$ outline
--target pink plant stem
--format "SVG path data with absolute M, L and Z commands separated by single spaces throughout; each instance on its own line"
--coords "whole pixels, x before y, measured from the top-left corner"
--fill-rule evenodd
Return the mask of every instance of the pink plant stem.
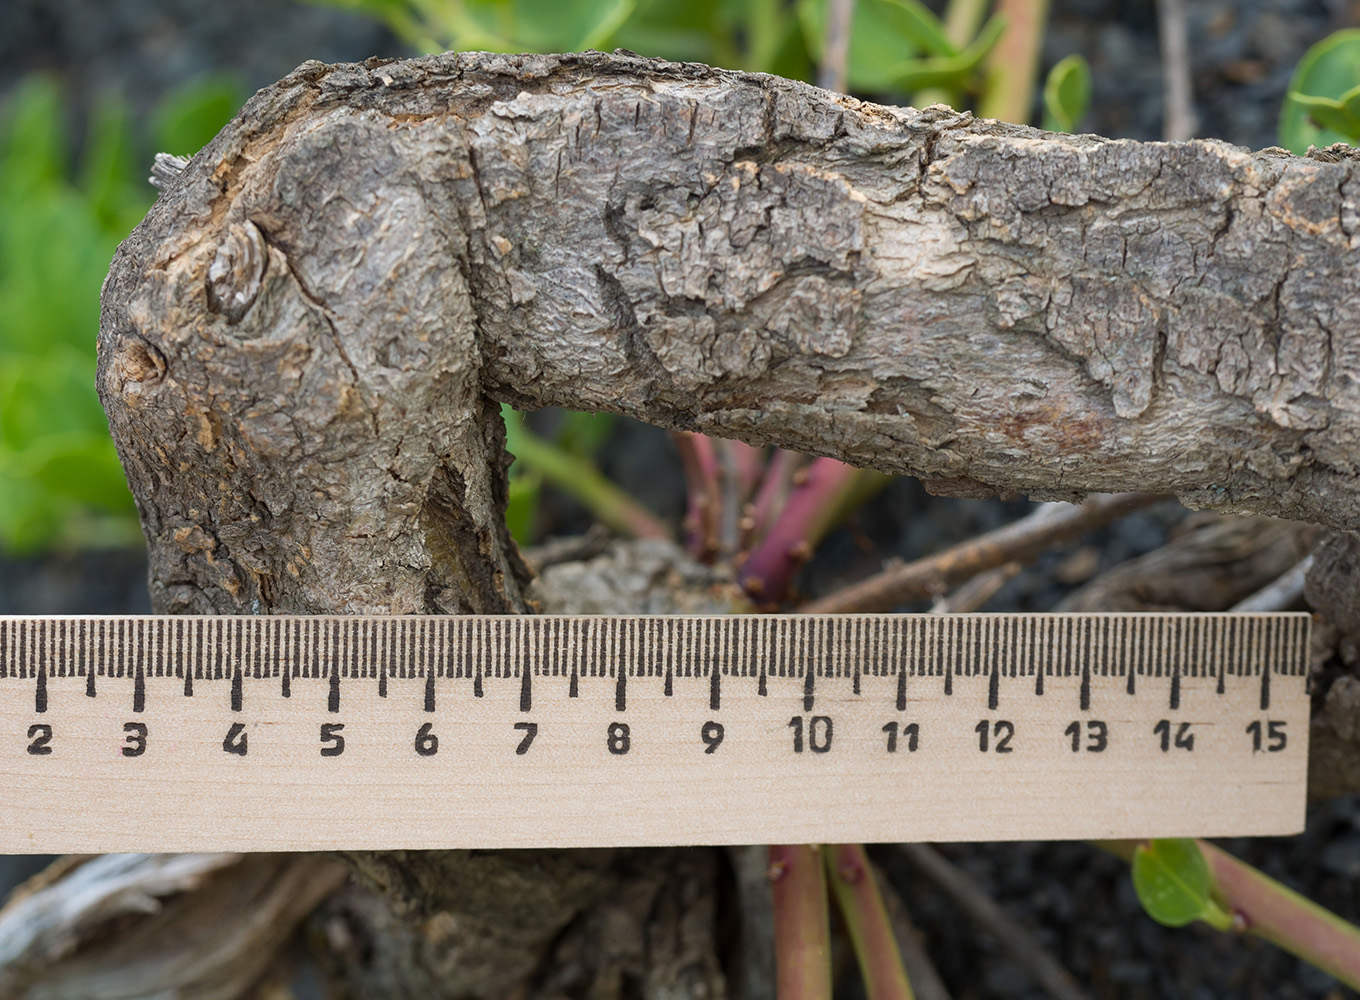
M 742 546 L 749 546 L 753 540 L 763 537 L 778 512 L 783 506 L 791 489 L 791 480 L 800 457 L 795 453 L 782 449 L 776 449 L 767 464 L 759 488 L 743 519 L 742 526 Z
M 1325 971 L 1353 988 L 1360 988 L 1360 929 L 1222 850 L 1204 841 L 1198 841 L 1210 870 L 1213 892 L 1222 906 L 1246 924 L 1244 929 L 1269 941 Z
M 845 512 L 854 496 L 867 485 L 887 481 L 882 477 L 829 458 L 818 458 L 797 473 L 789 500 L 765 536 L 741 565 L 738 579 L 743 588 L 758 602 L 774 604 L 785 597 L 797 572 L 809 559 L 815 546 Z
M 1210 873 L 1210 891 L 1216 903 L 1234 917 L 1234 928 L 1260 937 L 1325 971 L 1352 988 L 1360 988 L 1360 929 L 1212 844 L 1197 840 Z M 1140 841 L 1097 841 L 1093 843 L 1130 862 Z
M 776 958 L 776 994 L 779 1000 L 832 1000 L 829 918 L 824 868 L 820 850 L 814 845 L 770 846 L 768 876 L 772 885 L 774 930 Z
M 895 935 L 866 852 L 862 845 L 837 845 L 823 847 L 829 882 L 855 952 L 869 1000 L 915 1000 L 905 971 Z
M 687 511 L 684 521 L 687 547 L 690 553 L 702 561 L 712 561 L 720 551 L 719 522 L 721 514 L 720 467 L 713 440 L 700 433 L 675 432 L 674 439 L 680 455 L 687 486 Z
M 737 494 L 740 502 L 745 503 L 759 485 L 767 464 L 765 450 L 737 440 L 723 440 L 718 443 L 725 449 L 735 473 Z

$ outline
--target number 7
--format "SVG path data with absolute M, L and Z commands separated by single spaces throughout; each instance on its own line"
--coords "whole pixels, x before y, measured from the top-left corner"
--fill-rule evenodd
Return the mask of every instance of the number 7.
M 519 744 L 516 750 L 516 755 L 526 755 L 536 736 L 538 729 L 537 723 L 531 722 L 518 722 L 513 725 L 514 730 L 519 730 L 525 732 L 525 735 Z

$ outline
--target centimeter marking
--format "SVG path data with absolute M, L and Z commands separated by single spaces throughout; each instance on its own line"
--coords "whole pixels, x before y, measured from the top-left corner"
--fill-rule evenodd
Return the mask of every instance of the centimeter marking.
M 1306 774 L 1309 616 L 1300 614 L 1019 614 L 1015 615 L 335 617 L 0 617 L 0 851 L 489 847 L 819 840 L 972 839 L 1281 833 L 1301 828 Z M 512 728 L 519 748 L 502 746 Z
M 672 695 L 674 678 L 709 677 L 713 710 L 719 709 L 723 678 L 754 680 L 762 694 L 769 677 L 803 679 L 806 711 L 814 706 L 817 678 L 897 677 L 899 704 L 909 679 L 936 678 L 948 697 L 957 678 L 987 677 L 989 708 L 998 708 L 1002 680 L 1029 679 L 1037 696 L 1044 695 L 1045 678 L 1080 676 L 1082 709 L 1089 707 L 1091 677 L 1121 677 L 1132 695 L 1141 679 L 1166 678 L 1169 708 L 1176 709 L 1181 677 L 1211 677 L 1222 694 L 1230 677 L 1256 679 L 1262 711 L 1270 707 L 1271 675 L 1301 677 L 1307 673 L 1307 615 L 1114 614 L 1001 615 L 924 615 L 616 617 L 495 616 L 437 617 L 0 617 L 0 677 L 35 680 L 35 711 L 45 712 L 48 678 L 84 677 L 87 696 L 96 696 L 99 678 L 135 678 L 134 712 L 145 707 L 145 678 L 181 679 L 186 698 L 194 696 L 195 682 L 231 680 L 233 710 L 240 711 L 244 680 L 278 679 L 282 697 L 290 697 L 294 678 L 327 678 L 334 712 L 341 680 L 377 680 L 379 697 L 386 697 L 388 678 L 472 680 L 474 697 L 483 697 L 486 679 L 519 679 L 522 710 L 531 710 L 533 677 L 612 678 L 616 683 L 616 711 L 625 710 L 628 679 L 662 678 L 666 696 Z

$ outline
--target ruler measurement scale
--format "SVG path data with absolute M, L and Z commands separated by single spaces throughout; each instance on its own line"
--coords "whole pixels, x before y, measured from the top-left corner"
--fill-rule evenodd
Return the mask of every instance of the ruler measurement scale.
M 630 617 L 0 618 L 0 851 L 401 848 L 1148 836 L 1287 833 L 1302 828 L 1307 756 L 1307 615 L 1071 615 Z

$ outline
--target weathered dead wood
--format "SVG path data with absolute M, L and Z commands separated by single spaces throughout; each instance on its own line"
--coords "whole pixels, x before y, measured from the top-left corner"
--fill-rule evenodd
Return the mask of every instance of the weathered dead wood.
M 946 111 L 881 108 L 780 79 L 604 54 L 528 57 L 466 54 L 338 67 L 309 64 L 259 95 L 178 177 L 116 257 L 103 299 L 100 385 L 153 549 L 153 599 L 160 610 L 518 610 L 523 575 L 494 510 L 500 495 L 500 429 L 486 396 L 530 406 L 558 404 L 827 454 L 964 492 L 1015 491 L 1058 500 L 1127 489 L 1178 494 L 1186 503 L 1360 528 L 1354 457 L 1360 424 L 1356 223 L 1356 163 L 1241 151 L 1221 143 L 1144 144 L 1038 133 Z
M 1227 611 L 1298 564 L 1317 544 L 1324 533 L 1313 526 L 1264 518 L 1221 518 L 1206 514 L 1190 518 L 1165 546 L 1122 564 L 1092 580 L 1065 599 L 1056 610 L 1069 611 L 1152 612 L 1165 611 Z
M 307 914 L 346 879 L 342 866 L 318 856 L 224 855 L 108 855 L 63 868 L 53 878 L 20 893 L 0 911 L 0 995 L 9 1000 L 126 1000 L 171 996 L 185 1000 L 234 1000 L 260 981 Z

